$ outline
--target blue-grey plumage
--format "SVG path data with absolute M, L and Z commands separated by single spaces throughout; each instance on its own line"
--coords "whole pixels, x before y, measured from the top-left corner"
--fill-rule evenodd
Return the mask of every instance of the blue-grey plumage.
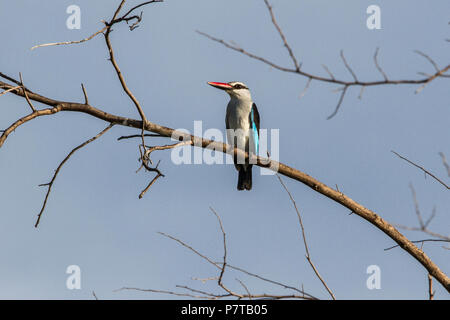
M 226 122 L 227 134 L 228 143 L 234 147 L 244 150 L 250 154 L 258 154 L 259 144 L 259 128 L 260 126 L 259 113 L 255 103 L 253 101 L 248 87 L 243 82 L 231 82 L 227 83 L 215 82 L 207 82 L 212 86 L 226 91 L 230 96 L 230 100 L 227 106 L 225 122 Z M 235 168 L 239 171 L 237 190 L 251 190 L 252 186 L 252 164 L 246 159 L 234 157 Z

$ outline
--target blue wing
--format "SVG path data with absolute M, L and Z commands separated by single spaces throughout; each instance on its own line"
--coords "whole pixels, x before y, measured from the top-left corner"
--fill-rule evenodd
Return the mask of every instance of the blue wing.
M 252 135 L 252 139 L 254 144 L 254 149 L 257 156 L 259 152 L 259 139 L 260 119 L 259 113 L 255 103 L 253 103 L 250 115 L 250 122 Z

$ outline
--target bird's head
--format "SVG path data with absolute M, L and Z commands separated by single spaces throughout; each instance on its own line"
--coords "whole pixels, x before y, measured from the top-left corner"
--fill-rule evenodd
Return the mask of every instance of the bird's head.
M 247 86 L 243 83 L 241 82 L 240 82 L 235 81 L 226 83 L 218 82 L 208 82 L 208 84 L 214 87 L 225 91 L 229 94 L 231 98 L 246 99 L 251 99 L 251 95 L 249 90 Z

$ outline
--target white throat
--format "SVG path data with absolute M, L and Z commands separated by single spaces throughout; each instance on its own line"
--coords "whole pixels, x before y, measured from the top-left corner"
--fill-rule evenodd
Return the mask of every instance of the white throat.
M 250 102 L 248 103 L 252 102 L 252 99 L 250 91 L 247 89 L 236 89 L 238 90 L 233 90 L 228 92 L 232 101 L 235 100 L 239 101 L 241 103 Z

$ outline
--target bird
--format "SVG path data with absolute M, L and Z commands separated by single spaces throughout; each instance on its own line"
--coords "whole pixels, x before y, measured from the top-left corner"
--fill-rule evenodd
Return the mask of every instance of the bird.
M 225 121 L 227 132 L 228 143 L 235 147 L 245 151 L 250 155 L 252 153 L 258 155 L 259 147 L 260 116 L 256 104 L 253 102 L 249 88 L 243 82 L 235 81 L 226 83 L 220 82 L 206 82 L 211 86 L 225 91 L 230 96 L 230 100 L 227 106 Z M 252 190 L 252 166 L 247 159 L 243 161 L 235 156 L 233 161 L 238 172 L 238 177 L 237 190 Z

